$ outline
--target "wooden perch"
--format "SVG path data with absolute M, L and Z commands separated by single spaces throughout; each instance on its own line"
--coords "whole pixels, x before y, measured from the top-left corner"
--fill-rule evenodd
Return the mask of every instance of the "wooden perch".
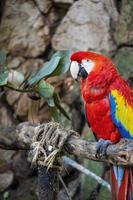
M 84 158 L 92 160 L 110 163 L 114 164 L 127 166 L 132 165 L 133 165 L 133 141 L 131 140 L 123 139 L 118 143 L 114 145 L 110 145 L 107 150 L 107 155 L 103 157 L 99 158 L 96 158 L 95 153 L 96 155 L 96 142 L 88 140 L 84 140 L 77 136 L 71 135 L 64 146 L 63 150 L 65 154 L 66 153 L 72 154 Z M 0 148 L 4 149 L 13 150 L 18 150 L 20 149 L 25 150 L 29 150 L 35 134 L 35 128 L 37 125 L 27 123 L 23 123 L 18 126 L 13 128 L 5 128 L 1 127 L 0 130 Z M 69 131 L 64 129 L 59 130 L 63 133 L 61 134 L 69 133 Z

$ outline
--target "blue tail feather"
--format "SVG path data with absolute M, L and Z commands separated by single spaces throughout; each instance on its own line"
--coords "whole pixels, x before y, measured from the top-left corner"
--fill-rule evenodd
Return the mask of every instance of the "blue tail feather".
M 133 168 L 131 167 L 116 166 L 112 166 L 111 170 L 112 182 L 112 200 L 133 200 Z
M 120 185 L 121 185 L 124 173 L 124 168 L 121 166 L 113 166 L 114 171 L 116 179 L 118 183 L 118 187 L 120 187 Z

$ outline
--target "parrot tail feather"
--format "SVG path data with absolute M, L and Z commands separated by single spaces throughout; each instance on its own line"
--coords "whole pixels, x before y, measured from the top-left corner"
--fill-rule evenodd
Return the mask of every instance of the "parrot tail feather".
M 133 167 L 129 167 L 115 166 L 111 166 L 111 172 L 112 188 L 112 199 L 115 200 L 132 200 L 133 198 Z

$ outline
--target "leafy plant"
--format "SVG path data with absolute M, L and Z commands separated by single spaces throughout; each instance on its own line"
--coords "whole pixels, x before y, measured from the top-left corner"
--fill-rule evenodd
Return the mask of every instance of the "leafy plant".
M 30 77 L 29 76 L 28 83 L 30 85 L 32 85 L 36 83 L 42 79 L 46 77 L 58 75 L 60 75 L 67 72 L 69 68 L 70 62 L 70 51 L 63 51 L 61 52 L 57 52 L 52 56 L 51 60 L 44 65 L 38 72 L 34 74 Z
M 31 75 L 28 79 L 28 80 L 25 79 L 23 74 L 15 70 L 9 70 L 6 66 L 5 68 L 6 55 L 1 50 L 0 55 L 0 67 L 1 65 L 0 74 L 0 86 L 8 87 L 9 88 L 13 90 L 15 90 L 19 92 L 25 92 L 29 93 L 30 92 L 34 92 L 38 94 L 39 96 L 44 98 L 44 99 L 47 103 L 50 109 L 52 117 L 56 120 L 54 121 L 59 121 L 60 115 L 61 112 L 68 120 L 70 118 L 69 117 L 67 113 L 63 107 L 60 99 L 58 94 L 55 92 L 55 88 L 50 84 L 47 82 L 47 78 L 51 77 L 52 76 L 58 76 L 67 72 L 69 68 L 70 64 L 70 51 L 66 51 L 56 52 L 47 63 L 43 66 L 35 73 Z
M 8 76 L 8 72 L 4 64 L 5 64 L 6 58 L 6 52 L 2 51 L 0 51 L 0 86 L 6 85 L 7 84 Z
M 5 69 L 0 69 L 0 86 L 3 86 L 7 84 L 8 78 L 8 71 L 4 70 Z

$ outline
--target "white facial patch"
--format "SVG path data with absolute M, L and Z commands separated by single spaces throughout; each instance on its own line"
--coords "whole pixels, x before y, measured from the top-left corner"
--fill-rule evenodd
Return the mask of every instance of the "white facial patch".
M 84 67 L 88 74 L 93 70 L 95 63 L 91 60 L 83 59 L 81 63 L 82 65 L 82 67 Z
M 70 70 L 71 74 L 74 79 L 77 79 L 79 71 L 79 66 L 78 62 L 74 61 L 72 61 L 70 68 Z

